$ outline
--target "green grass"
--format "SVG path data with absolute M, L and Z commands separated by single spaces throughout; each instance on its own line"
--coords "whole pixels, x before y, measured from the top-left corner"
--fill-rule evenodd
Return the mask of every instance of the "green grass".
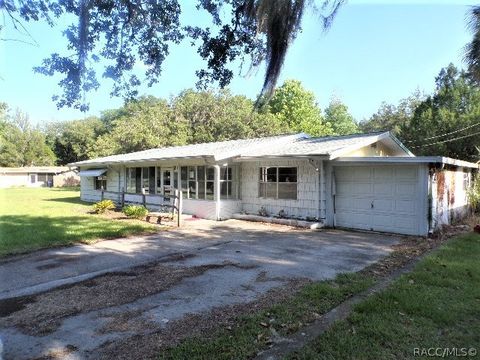
M 356 274 L 341 274 L 335 280 L 319 282 L 307 285 L 297 294 L 289 300 L 259 312 L 239 318 L 231 330 L 225 328 L 218 330 L 206 339 L 198 337 L 188 339 L 176 347 L 168 349 L 160 355 L 160 359 L 235 359 L 250 358 L 259 350 L 268 345 L 269 340 L 272 336 L 272 329 L 282 336 L 297 331 L 306 321 L 310 321 L 320 314 L 325 313 L 352 295 L 366 289 L 373 283 L 372 279 Z
M 476 234 L 467 234 L 454 239 L 420 262 L 412 272 L 403 276 L 382 292 L 357 305 L 347 320 L 336 323 L 332 328 L 302 350 L 290 356 L 291 359 L 408 359 L 414 357 L 414 348 L 475 348 L 480 353 L 480 236 Z
M 0 189 L 0 256 L 54 246 L 71 244 L 77 242 L 89 242 L 99 239 L 115 238 L 134 234 L 157 231 L 154 226 L 134 220 L 113 220 L 99 215 L 87 214 L 91 209 L 91 204 L 80 201 L 78 189 L 51 189 L 11 188 L 9 189 Z

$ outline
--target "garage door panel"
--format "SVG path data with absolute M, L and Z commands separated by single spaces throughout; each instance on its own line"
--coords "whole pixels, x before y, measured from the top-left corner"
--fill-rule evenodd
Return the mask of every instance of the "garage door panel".
M 385 167 L 383 168 L 375 168 L 374 171 L 374 179 L 377 180 L 382 180 L 391 179 L 394 175 L 394 170 L 393 168 Z
M 376 198 L 372 201 L 373 203 L 373 208 L 375 212 L 380 211 L 387 212 L 391 213 L 394 209 L 395 205 L 395 200 L 391 199 L 380 199 Z
M 345 211 L 337 215 L 337 221 L 346 225 L 341 225 L 344 227 L 371 230 L 371 215 L 369 214 L 358 212 L 351 212 Z
M 353 204 L 352 210 L 370 210 L 371 208 L 371 198 L 356 198 L 354 199 L 353 200 Z
M 335 220 L 335 226 L 409 234 L 418 234 L 422 220 L 420 215 L 421 201 L 419 195 L 419 174 L 418 167 L 412 166 L 355 166 L 350 167 L 335 167 L 336 194 L 335 203 L 336 207 Z
M 395 185 L 391 183 L 377 183 L 373 184 L 373 193 L 376 195 L 385 195 L 390 196 L 394 195 L 395 191 Z
M 418 169 L 415 167 L 398 167 L 396 170 L 396 179 L 399 181 L 416 181 L 418 177 Z
M 354 180 L 359 181 L 371 181 L 372 175 L 371 169 L 362 167 L 358 167 L 354 169 Z
M 417 184 L 415 183 L 400 183 L 396 184 L 396 194 L 394 194 L 398 197 L 412 198 L 416 198 L 416 192 Z
M 399 213 L 404 213 L 415 214 L 416 212 L 416 202 L 413 200 L 396 200 L 395 202 L 395 206 L 394 210 L 398 212 Z
M 335 202 L 336 206 L 335 206 L 337 211 L 350 210 L 351 210 L 353 206 L 352 201 L 353 203 L 353 199 L 349 197 L 339 196 L 337 196 Z

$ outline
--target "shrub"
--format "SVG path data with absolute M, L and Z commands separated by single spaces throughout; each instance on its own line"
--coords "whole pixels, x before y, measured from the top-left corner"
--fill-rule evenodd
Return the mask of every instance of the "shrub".
M 127 217 L 139 219 L 144 217 L 148 214 L 148 210 L 143 206 L 132 205 L 128 205 L 124 207 L 123 207 L 122 211 Z
M 471 186 L 467 191 L 467 197 L 469 202 L 472 207 L 473 210 L 477 212 L 480 210 L 480 176 L 477 176 L 475 180 L 473 182 Z
M 98 214 L 104 213 L 108 210 L 112 210 L 115 209 L 115 205 L 113 201 L 111 200 L 103 200 L 99 202 L 98 202 L 93 205 L 93 211 Z

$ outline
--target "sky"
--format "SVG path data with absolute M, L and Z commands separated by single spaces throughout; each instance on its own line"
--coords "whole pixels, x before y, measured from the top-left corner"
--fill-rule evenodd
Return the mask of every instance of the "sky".
M 289 79 L 299 79 L 305 88 L 314 92 L 320 106 L 323 110 L 333 97 L 344 102 L 357 121 L 367 118 L 377 111 L 382 102 L 395 103 L 417 90 L 429 93 L 433 90 L 435 77 L 441 69 L 451 63 L 463 68 L 463 48 L 471 37 L 466 25 L 466 13 L 474 1 L 437 0 L 409 1 L 352 0 L 339 11 L 330 30 L 324 34 L 319 19 L 310 14 L 305 17 L 302 32 L 289 49 L 279 82 Z M 90 115 L 99 115 L 105 110 L 120 107 L 124 99 L 110 97 L 111 81 L 101 79 L 101 86 L 99 90 L 86 96 L 91 105 L 88 114 L 69 108 L 58 109 L 50 97 L 60 91 L 57 84 L 61 77 L 50 77 L 34 73 L 32 69 L 54 52 L 65 53 L 66 42 L 58 28 L 51 29 L 44 23 L 27 23 L 27 29 L 38 44 L 30 45 L 15 41 L 0 41 L 0 101 L 5 102 L 13 109 L 18 108 L 28 113 L 32 122 L 39 125 L 52 121 L 80 119 Z M 141 94 L 167 98 L 196 85 L 195 71 L 206 66 L 187 41 L 171 49 L 171 53 L 164 63 L 160 81 L 151 88 L 141 87 Z M 261 69 L 247 76 L 239 71 L 238 64 L 234 64 L 235 77 L 230 86 L 232 93 L 245 95 L 254 99 L 261 89 L 264 73 Z M 193 0 L 184 0 L 183 4 L 185 21 L 208 24 L 209 18 L 207 14 L 197 12 L 191 4 Z M 9 32 L 8 37 L 16 37 L 15 33 Z

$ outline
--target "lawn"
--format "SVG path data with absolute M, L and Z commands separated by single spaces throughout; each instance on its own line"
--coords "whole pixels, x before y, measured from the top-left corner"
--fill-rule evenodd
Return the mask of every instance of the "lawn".
M 100 239 L 106 239 L 126 236 L 136 234 L 157 231 L 157 227 L 135 220 L 113 220 L 103 216 L 88 213 L 91 209 L 91 204 L 80 201 L 79 196 L 79 191 L 75 189 L 19 188 L 11 188 L 7 189 L 0 189 L 0 256 L 54 246 L 72 244 L 76 242 L 90 242 Z
M 452 353 L 456 352 L 457 356 L 471 358 L 480 357 L 480 275 L 480 234 L 467 234 L 454 239 L 426 258 L 417 265 L 413 272 L 403 276 L 384 291 L 366 300 L 355 307 L 354 311 L 347 320 L 336 323 L 331 329 L 318 338 L 314 342 L 297 353 L 289 356 L 290 359 L 404 359 L 417 357 L 426 358 L 425 354 L 450 354 L 449 358 L 453 358 Z

